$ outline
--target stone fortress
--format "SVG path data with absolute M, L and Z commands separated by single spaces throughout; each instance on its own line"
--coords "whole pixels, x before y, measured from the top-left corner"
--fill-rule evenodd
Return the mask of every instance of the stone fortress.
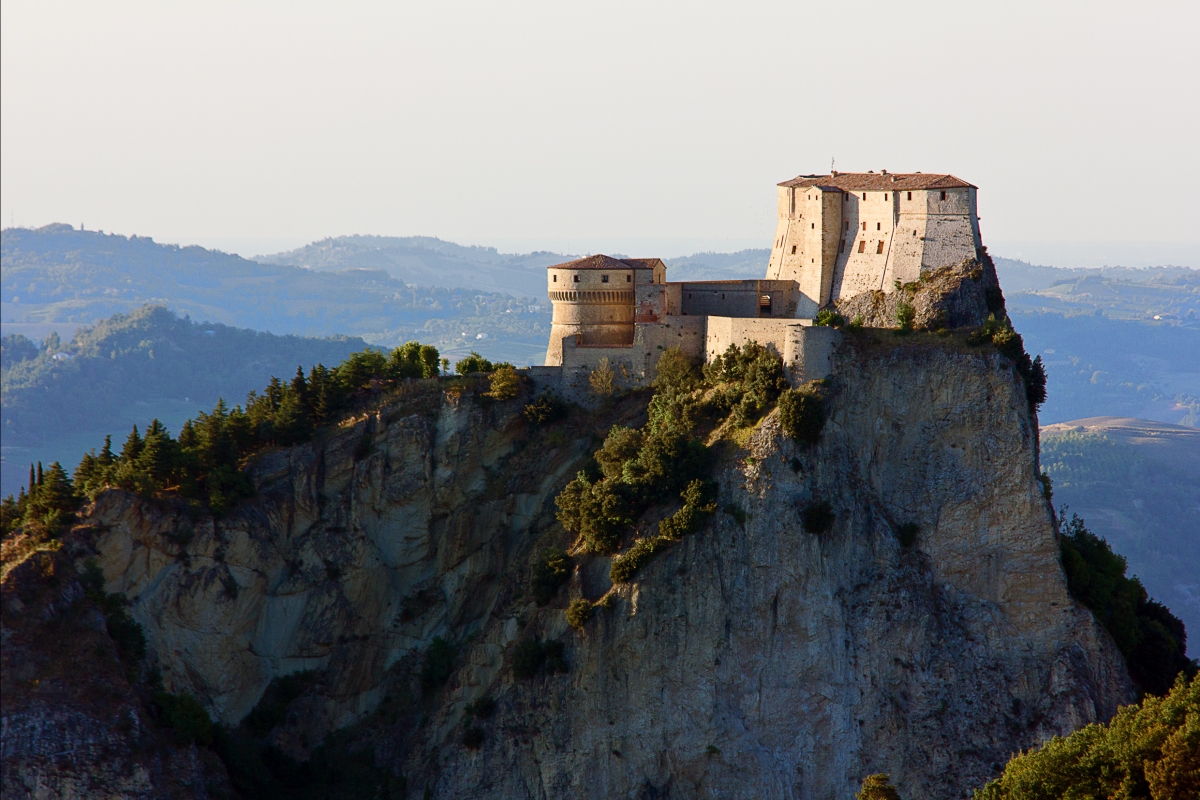
M 926 272 L 981 257 L 982 246 L 976 210 L 976 187 L 951 175 L 918 173 L 894 174 L 886 171 L 803 176 L 778 184 L 778 224 L 765 280 L 667 282 L 665 264 L 658 258 L 619 259 L 597 254 L 546 269 L 553 315 L 546 367 L 562 367 L 564 387 L 576 384 L 605 357 L 623 383 L 635 385 L 649 380 L 661 351 L 676 345 L 695 358 L 706 360 L 754 339 L 780 354 L 790 380 L 795 383 L 828 375 L 829 356 L 838 331 L 812 325 L 818 310 L 868 291 L 893 292 L 895 285 L 917 281 Z

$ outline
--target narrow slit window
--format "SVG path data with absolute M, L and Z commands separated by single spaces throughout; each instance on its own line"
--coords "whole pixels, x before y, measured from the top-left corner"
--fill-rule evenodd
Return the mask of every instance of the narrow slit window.
M 866 239 L 859 241 L 859 245 L 858 252 L 863 254 L 865 251 Z
M 879 240 L 877 244 L 877 249 L 876 254 L 883 254 L 884 250 L 884 240 Z
M 810 223 L 810 227 L 811 229 L 815 229 L 815 223 Z
M 557 275 L 553 275 L 555 276 L 552 276 L 552 282 L 557 282 Z
M 907 193 L 907 200 L 911 201 L 912 199 L 912 192 L 910 191 L 908 192 Z
M 797 246 L 793 245 L 791 249 L 791 254 L 796 254 L 797 250 Z
M 943 201 L 947 199 L 947 195 L 946 191 L 941 191 L 940 196 L 941 200 Z
M 865 221 L 861 223 L 862 225 L 862 230 L 866 231 L 866 223 Z
M 865 201 L 867 198 L 867 194 L 868 193 L 864 192 L 862 194 L 862 199 Z
M 879 222 L 877 222 L 877 230 L 881 230 L 881 223 Z
M 632 281 L 632 276 L 628 275 L 626 276 L 627 280 L 627 283 Z
M 886 202 L 888 199 L 888 193 L 885 193 L 883 198 Z

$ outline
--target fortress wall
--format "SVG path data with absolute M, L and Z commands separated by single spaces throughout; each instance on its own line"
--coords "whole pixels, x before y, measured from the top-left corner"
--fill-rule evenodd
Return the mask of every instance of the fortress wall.
M 833 328 L 813 326 L 793 319 L 744 319 L 724 317 L 709 317 L 707 329 L 705 360 L 709 361 L 721 354 L 731 345 L 739 347 L 753 341 L 768 347 L 781 356 L 788 379 L 794 386 L 805 381 L 823 378 L 831 372 L 831 355 L 842 334 Z
M 850 192 L 845 204 L 856 211 L 851 229 L 843 234 L 846 244 L 836 272 L 831 297 L 847 298 L 869 290 L 882 288 L 892 238 L 895 228 L 895 192 Z
M 682 315 L 690 316 L 723 315 L 742 317 L 759 317 L 759 301 L 758 280 L 742 281 L 687 283 L 680 284 L 681 292 Z
M 832 357 L 833 351 L 843 334 L 834 328 L 822 326 L 806 326 L 796 325 L 789 332 L 788 352 L 785 356 L 784 366 L 791 384 L 796 385 L 811 380 L 818 380 L 832 374 Z

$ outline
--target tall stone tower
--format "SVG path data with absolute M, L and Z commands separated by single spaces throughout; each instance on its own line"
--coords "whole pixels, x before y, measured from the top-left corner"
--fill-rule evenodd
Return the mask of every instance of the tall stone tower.
M 551 334 L 545 363 L 548 367 L 562 365 L 562 339 L 574 335 L 578 346 L 631 346 L 634 338 L 636 288 L 643 285 L 665 283 L 665 266 L 660 259 L 617 259 L 602 255 L 595 255 L 574 261 L 551 266 L 547 268 L 548 293 L 553 309 Z
M 918 280 L 924 271 L 958 263 L 977 256 L 981 243 L 976 206 L 976 187 L 952 175 L 919 173 L 891 174 L 886 171 L 803 176 L 778 184 L 778 224 L 766 278 L 796 281 L 798 290 L 796 317 L 811 317 L 831 300 L 847 298 L 869 290 L 891 291 L 897 279 L 902 283 Z

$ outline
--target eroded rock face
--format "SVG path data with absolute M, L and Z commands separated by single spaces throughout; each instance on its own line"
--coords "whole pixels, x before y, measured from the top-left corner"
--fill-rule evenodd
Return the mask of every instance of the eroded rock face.
M 488 405 L 463 397 L 424 415 L 389 406 L 314 443 L 266 457 L 255 467 L 261 494 L 223 521 L 195 520 L 114 492 L 99 501 L 90 519 L 107 529 L 98 544 L 109 590 L 127 593 L 172 691 L 191 691 L 228 723 L 242 718 L 276 674 L 319 669 L 320 685 L 276 740 L 298 756 L 332 727 L 370 726 L 378 760 L 408 777 L 409 796 L 466 797 L 722 797 L 851 798 L 864 774 L 888 771 L 905 797 L 958 797 L 996 773 L 1012 752 L 1110 715 L 1134 694 L 1120 655 L 1093 618 L 1067 596 L 1048 504 L 1035 477 L 1035 427 L 1014 369 L 1001 356 L 921 337 L 883 349 L 851 334 L 835 354 L 827 427 L 818 446 L 804 450 L 782 436 L 773 413 L 753 433 L 748 450 L 729 449 L 717 462 L 720 502 L 745 514 L 717 513 L 707 526 L 650 563 L 578 634 L 567 627 L 561 608 L 570 596 L 596 597 L 606 590 L 607 559 L 582 560 L 568 589 L 548 608 L 537 609 L 527 593 L 529 560 L 539 545 L 565 541 L 553 521 L 553 497 L 594 444 L 573 416 L 554 437 L 530 434 L 517 403 Z M 364 719 L 388 690 L 392 665 L 414 664 L 438 634 L 458 646 L 453 675 L 422 713 L 385 724 Z M 515 640 L 532 637 L 565 641 L 570 672 L 517 681 L 508 666 Z M 498 701 L 479 750 L 462 747 L 464 704 L 486 694 Z M 830 503 L 836 520 L 827 534 L 804 533 L 800 510 L 818 500 Z M 915 544 L 903 548 L 894 532 L 904 522 L 919 526 Z
M 834 307 L 847 321 L 860 320 L 864 326 L 875 328 L 898 328 L 897 314 L 900 303 L 906 303 L 913 308 L 913 327 L 917 330 L 934 330 L 980 326 L 993 314 L 1000 320 L 1005 316 L 1005 306 L 994 264 L 985 251 L 978 258 L 930 271 L 922 275 L 920 281 L 889 292 L 877 290 L 864 292 L 848 299 L 835 301 Z

